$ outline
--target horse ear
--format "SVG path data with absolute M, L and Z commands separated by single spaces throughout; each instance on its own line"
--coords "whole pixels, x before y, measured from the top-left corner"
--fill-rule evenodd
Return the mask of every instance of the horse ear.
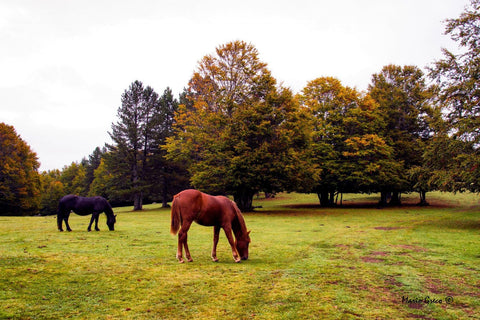
M 247 232 L 247 235 L 249 235 L 251 231 L 251 230 Z
M 114 217 L 117 217 L 117 215 L 114 215 Z

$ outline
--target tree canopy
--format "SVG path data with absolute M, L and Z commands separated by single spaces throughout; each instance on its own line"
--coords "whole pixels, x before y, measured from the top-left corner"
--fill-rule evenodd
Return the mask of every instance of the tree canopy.
M 0 125 L 0 214 L 7 214 L 30 213 L 38 209 L 40 202 L 40 180 L 38 172 L 39 164 L 36 154 L 32 151 L 30 147 L 16 132 L 13 126 L 8 125 L 2 122 Z
M 264 63 L 260 61 L 257 50 L 253 45 L 240 41 L 234 41 L 218 47 L 215 55 L 208 55 L 203 58 L 189 83 L 188 98 L 191 102 L 190 106 L 184 105 L 180 107 L 176 116 L 176 134 L 167 140 L 167 148 L 170 158 L 187 162 L 192 178 L 192 185 L 204 191 L 216 194 L 233 194 L 236 202 L 242 210 L 251 210 L 253 195 L 260 191 L 274 192 L 287 189 L 301 164 L 299 153 L 305 134 L 299 120 L 301 116 L 297 105 L 290 90 L 278 86 Z
M 440 90 L 438 97 L 441 119 L 437 119 L 435 144 L 431 149 L 429 154 L 439 161 L 430 161 L 436 172 L 436 184 L 446 191 L 460 191 L 467 190 L 480 192 L 480 162 L 480 152 L 479 148 L 480 138 L 480 6 L 480 0 L 471 0 L 470 4 L 458 18 L 447 20 L 445 34 L 449 35 L 458 45 L 459 53 L 456 54 L 447 49 L 443 49 L 444 58 L 435 62 L 429 75 L 435 80 Z M 442 159 L 438 159 L 439 155 Z

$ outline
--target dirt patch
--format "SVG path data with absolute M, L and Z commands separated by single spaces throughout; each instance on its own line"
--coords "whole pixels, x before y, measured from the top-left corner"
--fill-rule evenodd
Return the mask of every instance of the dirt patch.
M 390 254 L 389 252 L 379 251 L 375 251 L 377 252 L 373 252 L 369 255 L 374 256 L 386 256 Z
M 373 257 L 367 256 L 369 257 L 363 257 L 360 259 L 364 262 L 373 263 L 380 263 L 384 262 L 384 259 L 381 259 Z
M 429 250 L 427 249 L 419 246 L 411 245 L 391 245 L 392 247 L 397 248 L 404 249 L 416 252 L 426 252 Z
M 378 226 L 380 227 L 374 227 L 374 229 L 379 230 L 384 230 L 388 231 L 393 230 L 404 229 L 406 228 L 400 227 L 384 227 Z
M 431 320 L 435 320 L 435 318 L 431 318 L 424 315 L 410 314 L 412 313 L 408 314 L 408 317 L 412 319 L 420 319 Z
M 389 277 L 385 280 L 385 282 L 386 284 L 392 286 L 398 287 L 402 287 L 403 285 L 402 283 L 398 281 L 392 276 L 391 276 Z

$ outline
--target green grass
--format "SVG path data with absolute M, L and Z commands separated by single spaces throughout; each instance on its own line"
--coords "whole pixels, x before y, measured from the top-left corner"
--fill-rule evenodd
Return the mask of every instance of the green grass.
M 70 222 L 73 232 L 57 232 L 55 217 L 0 217 L 0 319 L 254 319 L 461 319 L 478 317 L 480 313 L 480 214 L 477 194 L 429 194 L 430 207 L 406 206 L 380 209 L 365 202 L 375 203 L 379 197 L 344 195 L 344 207 L 325 209 L 317 207 L 317 195 L 281 194 L 274 200 L 254 199 L 254 205 L 261 206 L 256 212 L 244 214 L 251 233 L 250 259 L 239 264 L 234 263 L 225 236 L 221 235 L 218 251 L 219 263 L 210 260 L 213 230 L 194 224 L 189 232 L 189 243 L 194 262 L 179 265 L 175 258 L 177 239 L 169 234 L 170 212 L 155 205 L 146 206 L 144 212 L 130 212 L 131 208 L 117 208 L 116 232 L 109 232 L 103 214 L 100 219 L 100 232 L 86 232 L 89 218 L 71 215 Z M 442 303 L 411 303 L 427 298 L 441 299 Z M 417 198 L 413 196 L 401 199 L 406 203 L 415 203 Z M 454 298 L 451 303 L 444 302 L 447 296 Z

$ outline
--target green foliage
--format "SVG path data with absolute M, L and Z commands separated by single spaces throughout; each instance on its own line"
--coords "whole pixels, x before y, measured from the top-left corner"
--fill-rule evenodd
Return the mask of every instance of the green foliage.
M 175 189 L 170 187 L 180 180 L 171 183 L 167 179 L 167 174 L 176 164 L 165 160 L 164 151 L 160 146 L 164 144 L 167 137 L 172 134 L 173 115 L 177 107 L 177 102 L 173 97 L 171 91 L 168 87 L 161 98 L 151 87 L 144 87 L 140 81 L 134 81 L 122 96 L 122 105 L 118 110 L 118 122 L 112 125 L 112 130 L 109 134 L 113 141 L 113 145 L 108 145 L 109 152 L 105 156 L 105 164 L 112 177 L 110 185 L 114 197 L 132 199 L 136 210 L 141 210 L 144 198 L 161 197 L 165 203 Z
M 431 106 L 431 99 L 435 89 L 427 85 L 422 71 L 417 66 L 402 66 L 388 65 L 383 68 L 381 73 L 372 75 L 372 83 L 369 87 L 369 92 L 371 96 L 377 103 L 384 125 L 384 129 L 380 134 L 393 149 L 393 157 L 402 167 L 386 180 L 384 185 L 385 191 L 402 192 L 412 191 L 414 182 L 409 181 L 409 170 L 413 167 L 423 165 L 422 156 L 426 141 L 430 138 L 432 131 L 428 121 L 433 113 Z
M 316 195 L 278 194 L 276 199 L 254 199 L 254 204 L 264 206 L 258 212 L 245 214 L 247 226 L 252 230 L 249 260 L 235 264 L 225 236 L 221 235 L 218 247 L 219 263 L 211 263 L 212 229 L 194 224 L 189 233 L 189 242 L 194 262 L 180 265 L 175 258 L 177 240 L 169 234 L 170 212 L 155 205 L 147 206 L 145 212 L 132 212 L 132 207 L 114 209 L 118 219 L 115 232 L 106 231 L 104 214 L 100 216 L 101 232 L 87 232 L 84 227 L 90 218 L 74 215 L 70 218 L 74 231 L 70 233 L 58 233 L 54 217 L 0 217 L 0 319 L 247 319 L 392 319 L 445 319 L 469 319 L 480 313 L 478 290 L 480 275 L 478 263 L 478 205 L 478 196 L 474 194 L 445 194 L 435 193 L 430 207 L 385 208 L 381 210 L 365 207 L 365 202 L 375 205 L 376 200 L 355 195 L 345 195 L 347 207 L 326 209 L 315 207 Z M 443 299 L 442 303 L 405 303 L 402 298 L 407 297 L 415 299 L 432 298 Z M 452 295 L 453 300 L 449 305 L 443 300 Z M 404 199 L 406 204 L 417 199 Z M 363 208 L 355 208 L 355 204 L 362 204 Z
M 259 60 L 258 53 L 255 47 L 244 42 L 236 41 L 220 46 L 216 51 L 216 55 L 207 55 L 201 61 L 189 84 L 188 99 L 191 103 L 180 107 L 176 115 L 175 136 L 168 138 L 166 148 L 170 159 L 186 162 L 191 176 L 192 184 L 197 188 L 210 193 L 225 193 L 234 195 L 235 200 L 242 210 L 252 210 L 252 196 L 260 190 L 272 192 L 291 188 L 304 166 L 301 151 L 307 136 L 301 123 L 301 114 L 290 90 L 276 86 L 276 81 L 271 75 L 265 64 Z
M 101 196 L 107 198 L 109 198 L 111 195 L 109 191 L 113 179 L 113 175 L 107 170 L 104 159 L 101 159 L 100 164 L 94 172 L 94 178 L 90 187 L 89 196 Z
M 29 145 L 17 134 L 13 126 L 8 125 L 4 123 L 0 123 L 0 215 L 21 214 L 34 214 L 40 204 L 40 179 L 38 171 L 39 165 L 36 154 L 31 150 Z
M 454 191 L 470 190 L 478 192 L 480 188 L 480 184 L 477 178 L 480 161 L 479 145 L 480 141 L 480 81 L 480 0 L 471 0 L 470 5 L 458 18 L 446 20 L 446 34 L 458 43 L 460 54 L 455 54 L 444 48 L 444 59 L 437 61 L 431 71 L 430 76 L 437 82 L 440 89 L 439 100 L 442 114 L 445 120 L 445 125 L 437 129 L 437 142 L 445 142 L 445 149 L 437 146 L 432 147 L 438 152 L 431 157 L 432 161 L 437 159 L 435 166 L 445 168 L 445 161 L 450 160 L 447 170 L 437 171 L 437 184 L 441 185 L 443 189 Z M 453 148 L 453 156 L 449 155 Z M 444 160 L 438 159 L 445 156 Z
M 40 215 L 53 215 L 57 213 L 58 209 L 58 203 L 61 198 L 66 195 L 63 183 L 61 181 L 61 173 L 58 169 L 56 170 L 52 170 L 41 174 L 42 190 L 41 194 Z
M 84 165 L 80 163 L 73 162 L 68 166 L 64 167 L 60 176 L 60 181 L 63 185 L 63 187 L 65 194 L 74 194 L 82 196 L 87 196 L 88 192 L 89 185 L 87 185 L 86 174 L 86 169 Z
M 383 124 L 375 102 L 367 95 L 363 95 L 354 89 L 343 86 L 339 80 L 329 77 L 323 77 L 309 82 L 298 97 L 299 100 L 309 113 L 312 120 L 311 127 L 312 140 L 308 148 L 311 156 L 310 160 L 321 172 L 316 181 L 310 184 L 311 188 L 305 191 L 310 192 L 315 192 L 319 195 L 321 204 L 325 206 L 332 204 L 334 192 L 371 192 L 379 189 L 384 180 L 393 170 L 396 175 L 396 163 L 392 161 L 393 150 L 377 133 L 383 131 Z

